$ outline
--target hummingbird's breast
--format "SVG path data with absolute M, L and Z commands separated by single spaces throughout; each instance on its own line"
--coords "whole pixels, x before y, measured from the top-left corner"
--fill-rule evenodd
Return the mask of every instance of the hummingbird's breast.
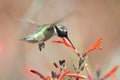
M 54 34 L 54 27 L 51 27 L 51 25 L 48 25 L 46 29 L 46 31 L 44 31 L 45 38 L 44 41 L 45 41 L 51 38 Z

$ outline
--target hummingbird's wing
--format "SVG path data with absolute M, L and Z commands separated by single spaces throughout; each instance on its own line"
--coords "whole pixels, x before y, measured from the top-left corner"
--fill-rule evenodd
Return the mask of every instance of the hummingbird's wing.
M 72 11 L 73 12 L 69 12 L 71 13 L 65 15 L 59 19 L 52 23 L 54 25 L 59 23 L 63 21 L 69 17 L 70 17 L 76 13 Z
M 26 41 L 33 43 L 38 42 L 40 44 L 44 43 L 45 39 L 45 36 L 41 34 L 41 35 L 36 36 L 35 34 L 31 35 L 30 35 L 28 39 L 26 36 Z M 35 37 L 30 39 L 29 40 L 30 37 Z
M 26 23 L 30 25 L 37 27 L 36 28 L 40 27 L 40 24 L 38 22 L 28 19 L 22 19 L 21 22 Z
M 39 29 L 37 30 L 31 34 L 27 36 L 22 39 L 19 40 L 21 40 L 33 43 L 37 43 L 35 42 L 41 43 L 45 41 L 45 34 L 44 36 L 42 32 L 41 34 L 42 27 L 39 27 L 41 28 L 37 28 Z

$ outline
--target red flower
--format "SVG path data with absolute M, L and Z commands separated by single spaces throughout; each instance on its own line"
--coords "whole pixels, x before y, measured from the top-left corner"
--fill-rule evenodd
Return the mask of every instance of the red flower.
M 53 64 L 57 70 L 59 73 L 60 71 L 60 69 L 56 63 L 53 63 Z
M 50 76 L 48 76 L 47 75 L 46 80 L 51 80 Z
M 115 76 L 114 73 L 119 67 L 119 65 L 114 66 L 107 74 L 106 74 L 100 79 L 103 80 L 111 76 L 113 80 L 114 80 Z
M 85 52 L 86 53 L 88 53 L 96 49 L 102 50 L 102 48 L 100 46 L 101 42 L 102 44 L 103 39 L 101 38 L 99 39 L 88 48 Z
M 40 73 L 38 71 L 34 70 L 30 70 L 31 72 L 37 75 L 43 80 L 51 80 L 49 76 L 45 77 Z
M 63 41 L 57 40 L 53 40 L 54 43 L 59 43 L 63 44 L 72 49 L 75 49 L 73 47 L 66 38 L 62 38 Z
M 63 41 L 55 40 L 52 41 L 55 43 L 63 43 L 64 45 Z
M 77 78 L 82 79 L 86 79 L 87 77 L 83 75 L 77 74 L 72 74 L 68 73 L 70 74 L 66 74 L 67 76 Z
M 62 80 L 64 77 L 65 76 L 71 71 L 67 70 L 65 71 L 61 74 L 57 80 Z
M 111 74 L 111 76 L 112 80 L 116 80 L 116 78 L 115 74 Z
M 63 37 L 61 42 L 61 40 L 53 40 L 52 42 L 56 43 L 63 44 L 70 48 L 72 50 L 79 56 L 79 53 L 72 45 L 67 39 Z
M 63 76 L 67 76 L 77 78 L 82 79 L 86 79 L 86 76 L 78 74 L 71 74 L 69 70 L 64 71 L 61 75 L 60 75 L 58 79 L 55 80 L 61 80 L 65 77 Z
M 85 67 L 87 72 L 88 78 L 90 80 L 94 80 L 92 75 L 89 71 L 88 69 L 88 65 L 85 66 L 87 67 Z

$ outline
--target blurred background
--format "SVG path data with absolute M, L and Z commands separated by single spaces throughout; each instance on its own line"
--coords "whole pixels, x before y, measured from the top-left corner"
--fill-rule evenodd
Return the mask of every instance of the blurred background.
M 24 22 L 24 19 L 28 19 L 33 20 L 40 23 L 41 25 L 44 24 L 53 23 L 61 19 L 67 15 L 70 15 L 58 24 L 60 24 L 65 25 L 68 29 L 69 36 L 71 40 L 75 46 L 79 51 L 81 53 L 85 50 L 94 42 L 100 38 L 103 38 L 104 40 L 102 44 L 103 49 L 102 51 L 96 50 L 91 53 L 93 54 L 89 54 L 89 56 L 88 61 L 93 74 L 94 74 L 95 69 L 94 69 L 96 65 L 100 65 L 102 70 L 102 74 L 104 74 L 109 70 L 115 65 L 120 63 L 120 57 L 119 59 L 120 53 L 120 0 L 89 0 L 91 1 L 85 0 L 19 0 L 21 1 L 15 0 L 0 0 L 0 80 L 39 80 L 39 77 L 38 77 L 34 75 L 29 72 L 30 69 L 35 69 L 45 75 L 50 75 L 51 73 L 50 71 L 55 69 L 53 66 L 53 62 L 57 62 L 62 59 L 66 59 L 68 65 L 67 67 L 71 68 L 70 65 L 72 66 L 73 63 L 77 65 L 78 63 L 78 59 L 76 55 L 68 48 L 65 46 L 57 44 L 52 43 L 52 40 L 56 39 L 60 39 L 59 38 L 55 36 L 46 42 L 46 45 L 44 49 L 40 52 L 38 48 L 38 44 L 33 44 L 25 42 L 18 40 L 26 36 L 36 30 L 37 29 L 33 26 Z M 119 80 L 120 78 L 119 73 L 120 75 L 120 70 L 118 70 L 116 74 L 117 76 L 117 80 Z

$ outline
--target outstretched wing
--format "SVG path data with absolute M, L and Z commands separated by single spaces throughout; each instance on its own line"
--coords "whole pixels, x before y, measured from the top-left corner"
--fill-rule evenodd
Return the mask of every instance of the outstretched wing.
M 24 23 L 26 23 L 30 25 L 37 27 L 36 28 L 40 27 L 40 24 L 38 22 L 28 19 L 22 19 L 21 21 Z

